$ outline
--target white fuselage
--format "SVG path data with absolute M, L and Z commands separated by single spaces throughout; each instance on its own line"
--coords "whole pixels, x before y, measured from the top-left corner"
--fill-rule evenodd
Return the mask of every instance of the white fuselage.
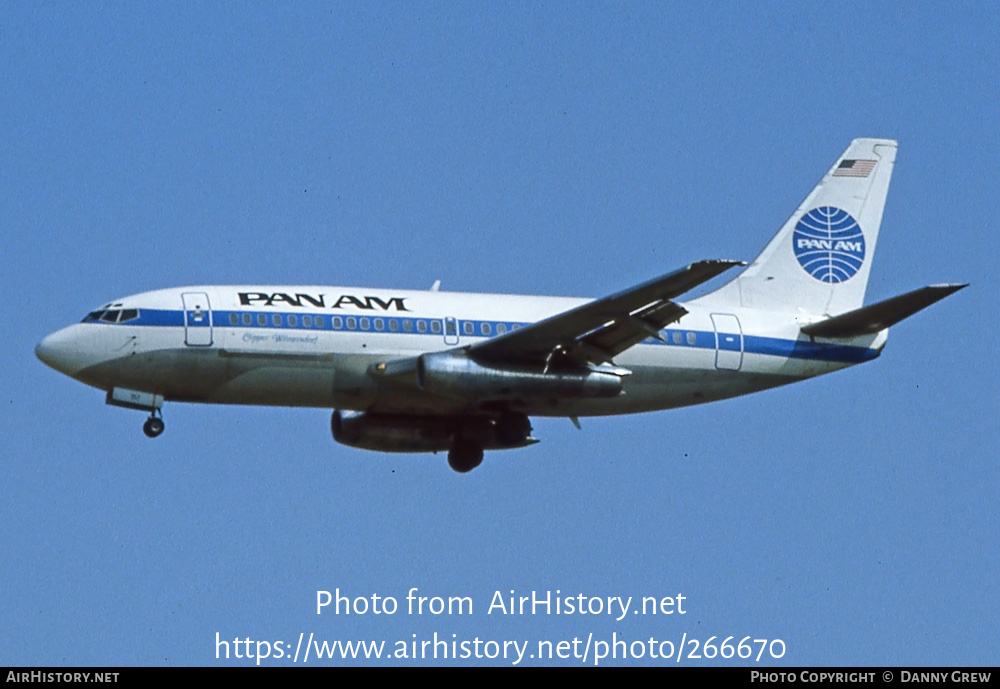
M 49 335 L 37 348 L 39 358 L 59 370 L 96 388 L 141 390 L 172 400 L 216 403 L 324 407 L 387 413 L 444 414 L 476 412 L 467 401 L 442 397 L 413 389 L 394 389 L 369 373 L 372 364 L 471 345 L 584 304 L 587 299 L 309 286 L 196 286 L 148 292 L 120 299 L 93 312 L 89 319 Z M 517 411 L 540 416 L 579 416 L 630 413 L 690 405 L 740 395 L 822 374 L 877 357 L 886 340 L 886 331 L 846 341 L 815 342 L 800 333 L 800 326 L 819 317 L 739 308 L 706 309 L 696 300 L 681 304 L 689 313 L 660 332 L 663 342 L 651 337 L 615 357 L 614 364 L 631 372 L 623 378 L 623 394 L 614 398 L 527 400 L 516 402 Z
M 349 446 L 387 452 L 448 452 L 449 466 L 462 473 L 478 466 L 485 450 L 522 448 L 535 443 L 530 416 L 571 417 L 633 413 L 692 405 L 746 394 L 820 375 L 878 357 L 886 341 L 889 327 L 964 287 L 961 283 L 932 285 L 865 306 L 865 296 L 897 148 L 892 139 L 855 138 L 752 263 L 719 259 L 702 260 L 596 300 L 547 297 L 308 286 L 193 286 L 142 293 L 102 306 L 78 324 L 49 335 L 36 347 L 37 356 L 55 369 L 107 392 L 107 403 L 150 412 L 142 431 L 151 438 L 165 431 L 160 410 L 164 400 L 331 408 L 332 438 Z M 747 268 L 715 291 L 685 302 L 680 298 L 740 264 Z

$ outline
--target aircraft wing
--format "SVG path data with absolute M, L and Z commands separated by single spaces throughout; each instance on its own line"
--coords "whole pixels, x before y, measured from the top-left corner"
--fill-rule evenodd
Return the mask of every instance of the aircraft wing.
M 562 355 L 581 365 L 606 363 L 621 352 L 649 337 L 659 337 L 659 330 L 680 318 L 688 311 L 671 300 L 743 262 L 724 260 L 695 262 L 681 269 L 618 293 L 589 303 L 470 347 L 468 353 L 472 358 L 485 362 L 548 365 L 556 355 Z

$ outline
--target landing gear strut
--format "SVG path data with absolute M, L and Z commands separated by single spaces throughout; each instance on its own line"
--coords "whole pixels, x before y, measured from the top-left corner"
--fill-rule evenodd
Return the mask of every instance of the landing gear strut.
M 484 452 L 482 446 L 472 441 L 460 438 L 457 438 L 448 453 L 448 462 L 450 467 L 457 472 L 462 473 L 466 473 L 477 467 L 482 463 Z
M 147 437 L 152 438 L 157 437 L 163 433 L 165 426 L 162 418 L 156 416 L 155 410 L 150 417 L 146 421 L 143 426 L 143 431 Z

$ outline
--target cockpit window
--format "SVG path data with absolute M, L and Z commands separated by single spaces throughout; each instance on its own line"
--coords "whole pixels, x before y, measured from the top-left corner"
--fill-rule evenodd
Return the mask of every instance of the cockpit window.
M 87 314 L 81 322 L 89 322 L 122 323 L 139 318 L 139 309 L 100 309 Z

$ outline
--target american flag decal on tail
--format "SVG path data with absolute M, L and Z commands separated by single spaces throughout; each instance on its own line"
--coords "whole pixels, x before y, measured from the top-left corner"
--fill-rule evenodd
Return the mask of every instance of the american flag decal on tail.
M 848 160 L 846 159 L 841 161 L 833 173 L 833 176 L 844 177 L 853 177 L 864 178 L 868 176 L 874 168 L 877 162 L 876 160 Z

